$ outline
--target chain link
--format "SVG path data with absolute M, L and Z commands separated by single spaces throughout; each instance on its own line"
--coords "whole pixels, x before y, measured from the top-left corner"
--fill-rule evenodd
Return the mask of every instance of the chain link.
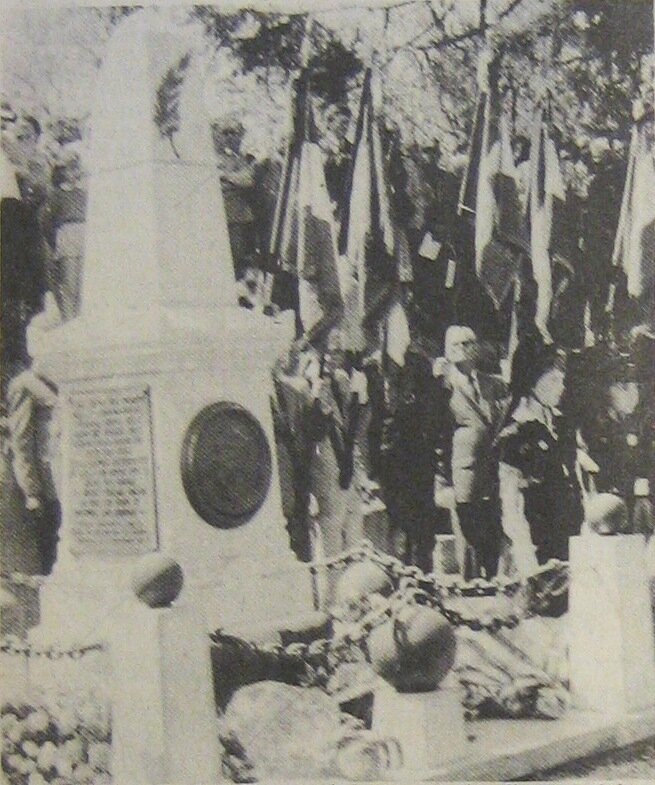
M 101 643 L 97 643 L 80 646 L 75 646 L 68 648 L 62 648 L 56 645 L 41 647 L 37 646 L 15 636 L 4 636 L 0 641 L 0 653 L 12 656 L 21 656 L 27 658 L 45 658 L 51 660 L 59 660 L 65 658 L 76 660 L 93 651 L 106 651 L 105 645 Z
M 320 561 L 316 560 L 306 563 L 312 574 L 321 569 L 334 570 L 340 570 L 354 563 L 358 563 L 371 558 L 377 553 L 369 540 L 364 539 L 358 546 L 342 552 L 332 557 Z
M 466 582 L 457 576 L 447 583 L 440 583 L 438 577 L 433 573 L 425 573 L 415 565 L 406 565 L 393 555 L 377 553 L 369 543 L 368 550 L 371 560 L 386 571 L 392 579 L 410 578 L 419 581 L 424 582 L 437 590 L 442 597 L 489 597 L 499 595 L 510 598 L 516 595 L 522 587 L 546 573 L 551 572 L 567 572 L 569 563 L 556 559 L 552 559 L 542 565 L 532 574 L 525 579 L 517 578 L 513 579 L 498 577 L 491 580 L 476 578 Z
M 371 606 L 367 597 L 362 600 L 362 615 L 357 622 L 341 621 L 352 616 L 352 608 L 332 611 L 332 618 L 340 622 L 342 628 L 333 639 L 318 639 L 310 643 L 292 643 L 285 647 L 280 644 L 258 646 L 248 643 L 253 649 L 300 658 L 310 667 L 323 660 L 322 665 L 329 669 L 351 658 L 353 652 L 360 649 L 372 631 L 408 604 L 427 605 L 438 609 L 451 624 L 477 631 L 496 632 L 502 628 L 515 628 L 523 618 L 539 614 L 551 601 L 564 595 L 568 588 L 568 563 L 553 558 L 525 579 L 496 578 L 490 581 L 481 578 L 465 581 L 457 577 L 447 583 L 440 582 L 435 573 L 425 573 L 418 567 L 404 564 L 394 556 L 376 551 L 370 541 L 364 539 L 360 545 L 328 559 L 307 563 L 311 573 L 323 569 L 340 571 L 351 564 L 369 560 L 383 569 L 397 588 L 390 597 Z M 490 598 L 499 596 L 512 599 L 523 589 L 527 589 L 530 594 L 526 610 L 520 615 L 514 611 L 502 617 L 489 610 L 477 616 L 446 605 L 447 600 L 455 598 Z M 56 647 L 40 649 L 19 639 L 7 637 L 0 640 L 0 653 L 30 657 L 44 657 L 55 660 L 64 657 L 77 659 L 90 651 L 101 650 L 105 647 L 100 644 L 61 650 Z M 0 580 L 15 586 L 40 587 L 47 580 L 46 576 L 27 575 L 19 572 L 0 572 Z M 541 580 L 546 581 L 541 591 L 538 586 Z

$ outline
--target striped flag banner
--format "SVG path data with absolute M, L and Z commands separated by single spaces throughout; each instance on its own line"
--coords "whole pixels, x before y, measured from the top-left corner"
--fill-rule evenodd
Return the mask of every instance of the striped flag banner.
M 553 283 L 551 249 L 553 222 L 553 207 L 555 198 L 564 202 L 566 196 L 564 183 L 560 167 L 558 152 L 550 133 L 551 117 L 549 102 L 546 98 L 536 110 L 532 128 L 530 154 L 530 174 L 527 211 L 527 216 L 530 233 L 530 248 L 533 276 L 537 286 L 537 300 L 535 318 L 535 323 L 545 340 L 551 340 L 548 325 L 553 297 Z
M 298 313 L 302 331 L 308 340 L 313 341 L 321 337 L 340 320 L 343 306 L 338 270 L 337 236 L 332 207 L 326 185 L 322 150 L 318 144 L 309 88 L 309 75 L 305 70 L 295 82 L 292 118 L 292 127 L 276 204 L 269 250 L 276 269 L 289 273 L 298 281 Z
M 637 299 L 648 293 L 652 293 L 655 286 L 655 201 L 653 197 L 655 178 L 655 156 L 652 130 L 648 127 L 648 122 L 644 120 L 633 127 L 629 155 L 628 167 L 613 254 L 613 264 L 622 268 L 626 275 L 628 295 Z
M 345 314 L 343 322 L 344 339 L 349 348 L 360 350 L 367 346 L 366 331 L 380 321 L 398 297 L 399 266 L 398 258 L 408 252 L 402 234 L 394 224 L 384 169 L 381 133 L 377 117 L 375 97 L 376 84 L 372 70 L 368 68 L 365 77 L 358 115 L 352 162 L 345 194 L 339 240 L 339 249 L 346 259 L 348 281 L 345 296 Z
M 506 299 L 519 270 L 520 254 L 526 244 L 519 199 L 519 192 L 511 145 L 510 126 L 507 113 L 503 108 L 495 74 L 488 74 L 482 79 L 483 85 L 479 94 L 465 175 L 461 186 L 458 213 L 474 222 L 475 264 L 477 276 L 498 309 Z

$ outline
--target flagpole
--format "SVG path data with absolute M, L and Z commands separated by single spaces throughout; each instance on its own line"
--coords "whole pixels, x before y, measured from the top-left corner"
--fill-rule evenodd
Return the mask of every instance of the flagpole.
M 300 74 L 307 68 L 311 54 L 311 35 L 314 25 L 314 14 L 310 12 L 307 15 L 300 50 L 300 67 L 298 72 L 291 81 L 292 85 Z M 265 311 L 270 311 L 272 304 L 272 297 L 275 275 L 272 271 L 267 271 L 264 276 L 263 285 L 262 300 Z M 276 228 L 280 232 L 279 221 L 280 216 L 279 213 L 280 204 L 277 203 L 273 222 L 272 237 L 276 234 Z M 287 148 L 281 181 L 284 182 L 288 167 L 290 166 L 290 157 L 288 145 Z M 291 105 L 293 106 L 294 100 L 292 95 Z M 293 128 L 290 128 L 288 132 L 293 133 Z M 292 107 L 291 114 L 293 117 L 293 109 Z M 269 251 L 271 245 L 269 240 Z
M 618 222 L 612 254 L 612 265 L 615 276 L 620 263 L 620 258 L 622 247 L 622 240 L 628 218 L 629 206 L 629 195 L 632 185 L 634 162 L 638 140 L 637 120 L 636 119 L 632 129 L 628 158 L 628 163 Z M 611 342 L 614 338 L 616 288 L 617 290 L 616 280 L 612 280 L 609 287 L 605 311 Z M 633 120 L 634 118 L 634 106 L 633 108 Z

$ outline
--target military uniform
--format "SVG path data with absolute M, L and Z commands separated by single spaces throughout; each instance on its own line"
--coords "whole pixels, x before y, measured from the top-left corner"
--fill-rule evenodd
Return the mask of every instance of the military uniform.
M 588 452 L 598 466 L 598 471 L 594 476 L 596 491 L 613 493 L 623 498 L 632 514 L 636 497 L 648 497 L 652 491 L 649 487 L 649 478 L 653 478 L 653 440 L 655 432 L 655 418 L 652 403 L 643 392 L 649 388 L 639 369 L 628 355 L 610 355 L 601 361 L 599 372 L 604 403 L 584 421 L 580 430 Z M 633 411 L 623 415 L 614 409 L 607 394 L 613 384 L 641 383 L 640 399 Z
M 600 468 L 595 478 L 596 489 L 600 492 L 609 492 L 621 496 L 630 504 L 632 499 L 636 479 L 652 477 L 653 463 L 645 419 L 638 410 L 634 415 L 619 419 L 609 410 L 600 414 L 584 434 L 590 455 Z
M 574 469 L 574 457 L 567 440 L 559 436 L 557 418 L 551 426 L 537 418 L 521 418 L 507 426 L 499 437 L 500 462 L 518 473 L 523 501 L 523 513 L 528 524 L 537 562 L 543 564 L 552 558 L 568 560 L 568 538 L 579 533 L 583 518 L 581 495 Z

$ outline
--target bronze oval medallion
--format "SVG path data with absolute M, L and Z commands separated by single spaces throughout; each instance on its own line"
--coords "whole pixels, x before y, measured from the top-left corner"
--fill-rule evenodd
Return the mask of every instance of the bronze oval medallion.
M 183 485 L 189 502 L 198 515 L 209 524 L 221 528 L 232 528 L 241 525 L 254 515 L 264 502 L 270 485 L 272 468 L 270 447 L 265 433 L 259 422 L 248 410 L 233 402 L 217 402 L 202 409 L 194 418 L 188 428 L 182 445 L 181 470 Z

